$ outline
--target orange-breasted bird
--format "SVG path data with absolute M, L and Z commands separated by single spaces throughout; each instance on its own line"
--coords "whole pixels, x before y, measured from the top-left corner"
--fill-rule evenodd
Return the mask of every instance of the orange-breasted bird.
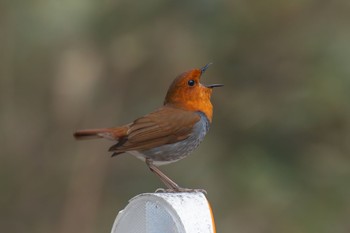
M 178 185 L 162 172 L 161 172 L 157 166 L 175 162 L 185 157 L 198 147 L 203 140 L 208 131 L 212 121 L 213 107 L 210 100 L 213 88 L 223 86 L 222 84 L 218 84 L 204 85 L 200 83 L 200 79 L 203 74 L 211 63 L 199 69 L 193 69 L 178 76 L 172 83 L 169 88 L 165 98 L 164 105 L 158 109 L 144 116 L 137 119 L 131 123 L 119 127 L 96 129 L 80 130 L 74 133 L 74 138 L 79 139 L 104 138 L 116 141 L 116 144 L 109 148 L 109 151 L 113 152 L 112 156 L 127 152 L 146 162 L 149 169 L 157 175 L 170 191 L 176 192 L 193 191 L 193 189 L 182 188 Z

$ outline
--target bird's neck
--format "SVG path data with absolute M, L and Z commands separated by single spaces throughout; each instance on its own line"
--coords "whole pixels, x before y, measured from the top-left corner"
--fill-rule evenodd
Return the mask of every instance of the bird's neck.
M 193 101 L 189 100 L 185 102 L 184 101 L 174 102 L 169 102 L 164 104 L 164 106 L 172 107 L 177 108 L 188 111 L 199 112 L 201 112 L 205 114 L 211 124 L 213 112 L 213 107 L 210 101 Z

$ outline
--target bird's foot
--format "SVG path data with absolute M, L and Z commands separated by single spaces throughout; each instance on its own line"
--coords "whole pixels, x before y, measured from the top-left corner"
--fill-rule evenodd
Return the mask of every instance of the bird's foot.
M 204 194 L 207 194 L 207 191 L 203 189 L 192 189 L 186 188 L 178 187 L 174 189 L 169 189 L 159 188 L 154 192 L 159 193 L 184 193 L 182 192 L 187 193 L 195 193 L 200 192 Z

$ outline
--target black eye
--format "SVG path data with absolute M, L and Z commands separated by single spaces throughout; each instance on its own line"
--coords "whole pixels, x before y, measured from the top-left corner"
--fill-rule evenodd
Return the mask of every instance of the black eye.
M 194 80 L 189 80 L 188 83 L 189 86 L 194 86 L 195 82 Z

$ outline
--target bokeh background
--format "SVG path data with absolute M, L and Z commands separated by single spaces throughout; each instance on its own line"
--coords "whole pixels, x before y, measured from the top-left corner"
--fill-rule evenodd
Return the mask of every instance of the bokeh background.
M 182 186 L 206 189 L 216 217 L 217 231 L 221 233 L 333 232 L 350 233 L 350 1 L 327 1 L 307 0 L 285 1 L 268 0 L 172 1 L 151 0 L 147 1 L 85 0 L 1 1 L 0 14 L 0 217 L 0 232 L 19 232 L 38 233 L 109 232 L 117 212 L 125 206 L 130 198 L 140 193 L 151 192 L 162 185 L 143 163 L 129 155 L 121 155 L 112 159 L 106 150 L 112 143 L 107 141 L 76 142 L 72 136 L 75 129 L 113 126 L 125 123 L 154 109 L 161 105 L 167 89 L 175 76 L 184 71 L 214 62 L 203 78 L 203 83 L 224 83 L 225 87 L 213 90 L 214 118 L 210 132 L 198 150 L 185 160 L 161 168 Z

